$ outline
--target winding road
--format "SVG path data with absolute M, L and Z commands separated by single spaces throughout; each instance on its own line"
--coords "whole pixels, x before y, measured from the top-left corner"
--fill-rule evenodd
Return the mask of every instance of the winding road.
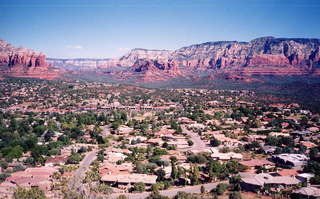
M 87 153 L 83 160 L 80 162 L 79 167 L 75 172 L 75 173 L 69 182 L 69 187 L 70 189 L 79 193 L 84 194 L 85 192 L 84 184 L 82 182 L 85 176 L 85 174 L 89 167 L 92 162 L 97 158 L 96 153 L 96 151 L 92 151 L 92 152 Z

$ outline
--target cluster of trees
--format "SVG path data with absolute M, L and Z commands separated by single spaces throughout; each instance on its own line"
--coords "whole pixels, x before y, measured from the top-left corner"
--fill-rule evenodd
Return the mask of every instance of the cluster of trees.
M 316 175 L 314 177 L 310 179 L 310 183 L 320 185 L 320 159 L 319 148 L 317 147 L 310 149 L 309 154 L 310 160 L 309 160 L 307 165 L 304 166 L 304 172 L 312 173 Z
M 14 158 L 20 158 L 24 152 L 32 151 L 31 156 L 26 161 L 27 164 L 34 165 L 38 163 L 43 163 L 45 160 L 45 156 L 55 155 L 59 152 L 58 148 L 64 144 L 61 142 L 50 142 L 56 128 L 56 126 L 51 120 L 45 126 L 45 120 L 41 119 L 36 119 L 33 114 L 25 115 L 19 115 L 7 113 L 1 113 L 0 116 L 0 158 L 4 158 L 7 162 L 11 162 Z M 38 141 L 41 137 L 48 142 L 46 145 L 39 145 Z M 19 117 L 23 119 L 18 120 Z
M 38 188 L 37 187 L 33 187 L 29 189 L 25 189 L 25 188 L 18 187 L 15 191 L 13 197 L 15 199 L 46 199 L 44 192 Z

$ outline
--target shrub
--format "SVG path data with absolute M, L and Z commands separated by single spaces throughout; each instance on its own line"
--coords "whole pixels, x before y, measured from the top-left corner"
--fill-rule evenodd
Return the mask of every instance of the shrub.
M 223 183 L 219 183 L 216 188 L 212 190 L 212 192 L 217 194 L 218 195 L 223 195 L 226 190 L 228 189 L 228 185 Z
M 113 191 L 111 187 L 105 184 L 99 184 L 94 188 L 92 189 L 94 192 L 106 194 L 111 194 Z
M 133 189 L 133 191 L 138 192 L 144 192 L 145 190 L 145 184 L 141 182 L 137 182 L 139 183 L 134 184 Z
M 214 138 L 213 137 L 210 141 L 210 145 L 213 147 L 216 147 L 220 145 L 221 143 L 218 139 Z
M 242 199 L 242 197 L 240 193 L 241 192 L 231 192 L 229 195 L 229 199 Z
M 3 174 L 0 174 L 0 182 L 6 181 L 4 180 L 10 176 L 10 175 L 5 173 L 1 173 Z
M 26 189 L 24 188 L 19 187 L 15 190 L 14 195 L 14 199 L 44 199 L 46 198 L 44 192 L 38 188 L 37 187 L 33 187 L 29 189 Z
M 120 195 L 116 198 L 119 199 L 128 199 L 126 195 Z

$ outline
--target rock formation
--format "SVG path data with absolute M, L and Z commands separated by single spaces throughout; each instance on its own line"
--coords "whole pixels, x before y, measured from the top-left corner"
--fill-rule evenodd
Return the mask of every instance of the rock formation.
M 17 48 L 13 46 L 2 40 L 0 40 L 0 74 L 5 75 L 19 77 L 41 78 L 42 79 L 53 79 L 57 77 L 57 71 L 51 70 L 46 60 L 46 56 L 41 53 L 37 53 L 32 50 L 21 47 Z
M 320 39 L 281 38 L 267 37 L 261 37 L 248 42 L 226 41 L 208 42 L 184 47 L 173 51 L 163 50 L 150 50 L 138 48 L 132 50 L 119 58 L 111 59 L 82 59 L 64 60 L 59 64 L 66 65 L 73 65 L 77 67 L 83 67 L 87 66 L 87 69 L 102 70 L 112 67 L 118 67 L 126 69 L 122 72 L 106 72 L 117 79 L 135 77 L 134 79 L 138 81 L 161 81 L 173 78 L 188 78 L 208 76 L 212 78 L 216 74 L 225 74 L 228 79 L 244 79 L 253 75 L 311 75 L 315 76 L 320 74 Z M 49 62 L 55 65 L 60 65 L 55 62 Z M 246 78 L 240 78 L 241 76 Z
M 320 59 L 320 39 L 290 39 L 267 37 L 263 37 L 247 42 L 228 41 L 210 42 L 184 47 L 175 51 L 166 51 L 153 55 L 154 50 L 148 54 L 153 56 L 146 57 L 134 51 L 130 52 L 130 56 L 123 56 L 120 61 L 126 61 L 131 64 L 135 58 L 136 60 L 132 66 L 132 71 L 145 73 L 149 71 L 157 72 L 161 71 L 172 76 L 188 75 L 203 71 L 207 73 L 218 73 L 244 75 L 246 76 L 255 75 L 310 75 L 319 73 Z

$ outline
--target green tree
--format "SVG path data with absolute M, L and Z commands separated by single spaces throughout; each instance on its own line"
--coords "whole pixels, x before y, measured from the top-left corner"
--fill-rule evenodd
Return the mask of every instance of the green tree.
M 171 161 L 171 167 L 172 169 L 171 174 L 171 178 L 174 180 L 178 178 L 178 169 L 176 163 L 177 160 L 175 156 L 172 156 L 170 157 Z
M 23 148 L 19 145 L 12 147 L 8 147 L 4 148 L 1 150 L 5 155 L 5 159 L 9 161 L 11 161 L 15 158 L 20 158 L 22 156 L 23 152 Z
M 139 183 L 135 183 L 133 187 L 133 191 L 138 192 L 144 192 L 145 190 L 145 184 L 141 182 L 137 182 Z
M 10 174 L 5 173 L 1 173 L 0 176 L 0 182 L 6 181 L 4 180 L 10 176 Z
M 31 189 L 27 189 L 19 187 L 15 190 L 13 197 L 14 195 L 14 199 L 44 199 L 46 198 L 44 192 L 38 188 L 36 187 L 32 187 Z
M 218 139 L 214 138 L 213 137 L 210 141 L 210 145 L 213 147 L 216 147 L 220 145 L 221 143 Z
M 190 178 L 192 185 L 200 184 L 199 183 L 200 175 L 199 168 L 196 164 L 192 165 L 191 166 Z
M 45 132 L 46 128 L 44 125 L 38 125 L 40 126 L 36 126 L 34 129 L 34 133 L 38 136 L 40 136 Z
M 156 170 L 155 174 L 158 176 L 157 180 L 160 181 L 166 180 L 165 179 L 165 175 L 166 175 L 165 171 L 161 168 L 157 170 Z
M 215 193 L 218 195 L 223 195 L 226 190 L 228 189 L 228 185 L 223 183 L 219 183 L 216 188 L 211 191 Z

